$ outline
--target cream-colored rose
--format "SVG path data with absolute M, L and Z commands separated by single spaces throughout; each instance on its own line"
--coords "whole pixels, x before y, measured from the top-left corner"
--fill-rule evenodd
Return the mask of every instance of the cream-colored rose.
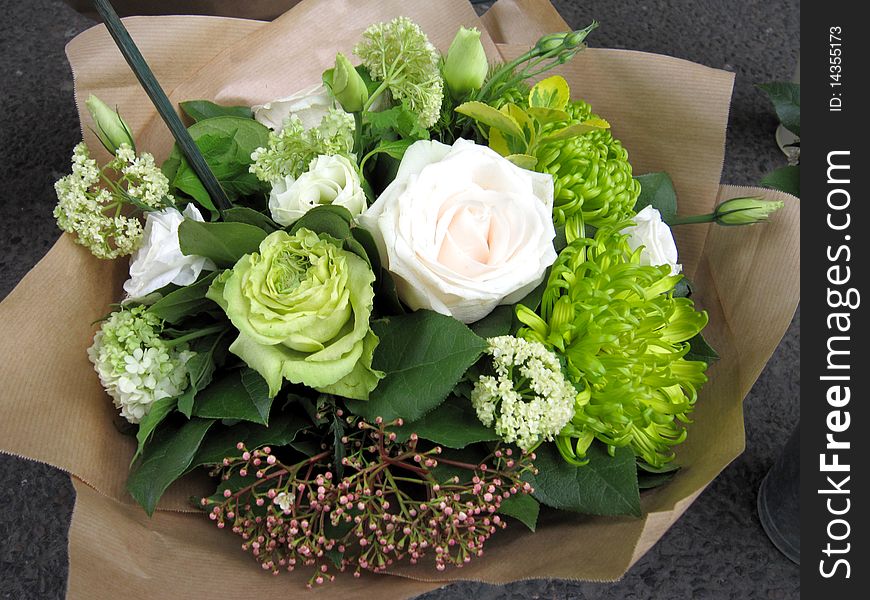
M 312 160 L 308 170 L 297 179 L 290 176 L 274 182 L 269 201 L 269 206 L 272 217 L 277 223 L 286 226 L 290 225 L 314 207 L 327 204 L 338 205 L 347 208 L 355 218 L 367 208 L 366 197 L 356 167 L 349 159 L 340 155 L 321 155 Z
M 253 106 L 252 110 L 255 120 L 277 132 L 282 130 L 286 121 L 292 115 L 296 115 L 306 130 L 317 126 L 329 109 L 337 106 L 334 99 L 324 85 L 319 85 L 300 91 L 288 97 L 274 100 L 265 104 Z
M 516 302 L 539 284 L 546 269 L 555 259 L 552 213 L 554 188 L 551 176 L 522 169 L 487 147 L 460 138 L 452 147 L 435 141 L 418 141 L 408 148 L 394 180 L 358 221 L 374 235 L 383 262 L 394 276 L 400 297 L 412 309 L 431 309 L 468 323 L 482 319 L 498 305 Z
M 655 266 L 666 265 L 671 266 L 671 274 L 676 275 L 682 271 L 682 266 L 677 263 L 678 253 L 671 229 L 662 219 L 660 212 L 651 206 L 645 206 L 633 219 L 636 225 L 627 227 L 621 232 L 629 234 L 628 244 L 634 250 L 643 246 L 640 259 L 642 264 Z

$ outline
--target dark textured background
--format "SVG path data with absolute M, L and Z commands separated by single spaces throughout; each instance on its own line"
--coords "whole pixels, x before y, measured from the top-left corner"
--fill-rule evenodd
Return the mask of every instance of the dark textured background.
M 496 586 L 468 583 L 450 585 L 421 597 L 429 600 L 453 598 L 581 598 L 596 599 L 699 598 L 798 598 L 799 569 L 780 554 L 763 533 L 755 509 L 758 486 L 799 418 L 799 311 L 784 339 L 745 402 L 746 451 L 714 481 L 663 539 L 617 584 L 539 580 Z M 71 38 L 93 24 L 58 0 L 0 1 L 0 223 L 0 298 L 4 297 L 60 236 L 50 214 L 55 202 L 52 183 L 66 172 L 72 147 L 80 140 L 71 75 L 62 49 Z M 723 183 L 752 184 L 785 160 L 774 143 L 775 115 L 755 83 L 791 79 L 799 54 L 799 0 L 585 0 L 576 2 L 555 1 L 555 5 L 572 26 L 586 25 L 593 17 L 602 24 L 589 41 L 593 46 L 627 48 L 671 55 L 737 73 L 730 118 Z M 55 469 L 10 456 L 0 456 L 0 600 L 64 598 L 67 569 L 67 534 L 75 494 L 67 475 Z

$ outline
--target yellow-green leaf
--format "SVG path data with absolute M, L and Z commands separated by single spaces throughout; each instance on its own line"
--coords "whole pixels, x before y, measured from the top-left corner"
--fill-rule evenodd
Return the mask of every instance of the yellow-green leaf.
M 513 163 L 521 168 L 533 171 L 538 161 L 536 157 L 526 154 L 512 154 L 506 157 L 506 158 Z
M 543 107 L 531 107 L 525 111 L 530 116 L 536 119 L 540 124 L 544 125 L 555 122 L 566 121 L 570 119 L 570 115 L 563 110 Z
M 570 99 L 570 90 L 567 81 L 562 77 L 558 75 L 554 75 L 539 82 L 531 89 L 529 96 L 529 107 L 550 108 L 559 110 L 564 109 Z
M 519 107 L 512 103 L 507 103 L 501 108 L 501 112 L 505 114 L 515 121 L 520 127 L 523 133 L 519 141 L 524 142 L 524 146 L 521 150 L 526 151 L 533 142 L 537 136 L 537 129 L 535 121 L 531 118 Z
M 489 147 L 503 156 L 507 156 L 511 153 L 509 147 L 507 139 L 504 136 L 498 129 L 491 128 L 489 132 Z
M 605 120 L 598 118 L 594 118 L 564 128 L 556 131 L 541 139 L 540 143 L 546 143 L 559 140 L 567 139 L 588 133 L 594 131 L 599 131 L 611 128 L 610 124 Z
M 462 104 L 454 109 L 459 113 L 465 115 L 485 125 L 499 130 L 508 135 L 515 136 L 522 139 L 524 136 L 523 131 L 519 124 L 512 118 L 506 114 L 486 104 L 476 101 L 471 101 Z

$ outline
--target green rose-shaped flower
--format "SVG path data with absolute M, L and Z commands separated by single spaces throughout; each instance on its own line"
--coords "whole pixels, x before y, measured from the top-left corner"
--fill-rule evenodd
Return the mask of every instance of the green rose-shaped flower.
M 368 324 L 374 297 L 372 285 L 375 276 L 364 260 L 306 229 L 300 228 L 294 235 L 279 230 L 267 236 L 259 246 L 260 252 L 243 256 L 232 270 L 225 271 L 213 283 L 207 295 L 222 307 L 240 334 L 229 350 L 267 380 L 272 398 L 280 391 L 283 379 L 303 384 L 321 391 L 364 401 L 384 374 L 371 369 L 372 356 L 378 340 Z

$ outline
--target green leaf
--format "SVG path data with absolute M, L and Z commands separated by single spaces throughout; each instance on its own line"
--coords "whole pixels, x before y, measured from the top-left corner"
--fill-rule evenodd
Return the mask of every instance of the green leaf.
M 259 245 L 265 238 L 267 234 L 263 229 L 246 223 L 234 222 L 222 222 L 206 223 L 185 219 L 179 227 L 178 233 L 181 251 L 186 255 L 196 255 L 210 258 L 218 267 L 231 268 L 242 256 L 258 251 Z
M 535 464 L 539 474 L 529 476 L 529 481 L 533 485 L 535 498 L 544 504 L 558 509 L 575 511 L 586 514 L 641 516 L 635 455 L 629 447 L 616 448 L 612 458 L 602 444 L 593 443 L 587 451 L 588 464 L 579 467 L 570 464 L 563 459 L 554 444 L 546 443 L 537 448 Z
M 535 531 L 540 509 L 540 503 L 535 498 L 528 494 L 520 493 L 508 498 L 502 501 L 497 512 L 517 519 L 529 528 L 533 532 Z
M 540 139 L 538 144 L 542 144 L 571 138 L 595 131 L 602 131 L 610 128 L 610 124 L 605 120 L 598 118 L 594 118 L 562 128 Z
M 388 109 L 376 112 L 365 112 L 365 118 L 370 127 L 370 137 L 375 140 L 388 140 L 396 136 L 414 141 L 421 139 L 429 139 L 429 132 L 424 128 L 420 127 L 418 116 L 403 103 Z
M 514 323 L 514 305 L 500 305 L 483 318 L 469 325 L 472 331 L 483 339 L 487 338 L 501 336 L 510 334 Z
M 542 125 L 570 120 L 570 114 L 563 110 L 541 107 L 531 107 L 526 110 L 527 114 L 537 120 Z
M 172 411 L 176 406 L 177 398 L 164 398 L 154 402 L 151 406 L 147 414 L 140 420 L 137 436 L 138 443 L 136 452 L 133 457 L 131 463 L 135 461 L 140 455 L 153 434 L 156 428 Z
M 147 311 L 170 323 L 177 323 L 185 317 L 206 311 L 216 306 L 213 302 L 205 297 L 207 290 L 218 273 L 210 273 L 193 284 L 180 288 L 168 294 L 149 307 Z
M 178 410 L 187 417 L 191 417 L 196 394 L 210 384 L 218 364 L 223 362 L 223 358 L 219 359 L 217 350 L 224 333 L 199 339 L 193 343 L 190 349 L 197 353 L 185 365 L 187 372 L 189 383 L 188 387 L 178 400 Z M 221 355 L 226 352 L 226 347 L 223 347 Z
M 184 423 L 179 428 L 164 428 L 153 442 L 145 448 L 141 460 L 133 469 L 128 477 L 127 488 L 131 495 L 145 510 L 148 515 L 152 515 L 160 498 L 168 486 L 187 470 L 206 434 L 214 423 L 212 419 L 193 419 Z
M 659 211 L 665 223 L 670 223 L 677 215 L 677 199 L 676 192 L 671 179 L 667 173 L 659 172 L 642 175 L 635 177 L 641 184 L 641 191 L 635 205 L 634 210 L 638 212 L 647 206 L 651 206 Z
M 700 332 L 689 340 L 690 350 L 685 356 L 685 360 L 696 361 L 701 361 L 709 364 L 719 359 L 720 357 L 713 347 L 711 347 Z
M 370 232 L 362 227 L 355 227 L 351 229 L 351 234 L 364 250 L 376 278 L 374 286 L 375 298 L 375 307 L 380 315 L 397 315 L 405 312 L 399 299 L 394 280 L 389 271 L 383 268 L 376 243 Z
M 525 139 L 523 130 L 514 118 L 486 104 L 476 101 L 471 101 L 462 104 L 454 109 L 459 113 L 467 116 L 485 125 L 499 130 L 504 134 L 516 137 L 521 139 Z
M 217 419 L 236 419 L 268 425 L 269 413 L 272 402 L 267 384 L 257 372 L 247 368 L 242 370 L 233 371 L 198 393 L 192 412 L 193 416 Z
M 767 93 L 769 98 L 773 104 L 778 117 L 783 126 L 797 136 L 800 136 L 800 84 L 791 82 L 773 82 L 765 84 L 759 84 L 758 87 Z
M 499 438 L 495 431 L 482 424 L 469 400 L 452 396 L 442 404 L 417 421 L 409 423 L 395 429 L 399 441 L 404 441 L 408 439 L 411 433 L 416 433 L 419 437 L 450 448 L 461 449 L 473 443 L 498 440 Z
M 367 250 L 363 247 L 354 235 L 351 226 L 354 217 L 346 208 L 336 205 L 320 205 L 306 212 L 301 218 L 294 222 L 290 230 L 291 235 L 301 228 L 305 228 L 321 235 L 329 236 L 342 248 L 357 255 L 368 263 L 371 268 L 372 265 Z
M 268 128 L 252 119 L 233 116 L 219 116 L 194 123 L 188 130 L 216 178 L 230 200 L 236 200 L 238 197 L 268 192 L 269 185 L 261 181 L 248 169 L 252 163 L 251 155 L 254 150 L 267 145 L 269 132 Z M 172 183 L 172 187 L 193 196 L 200 203 L 206 205 L 203 201 L 208 195 L 204 187 L 186 160 L 182 158 Z
M 367 153 L 359 165 L 361 171 L 368 159 L 377 154 L 385 154 L 397 160 L 401 160 L 409 146 L 418 140 L 412 139 L 400 139 L 392 141 L 383 141 L 377 145 L 374 149 Z
M 765 176 L 761 181 L 761 185 L 767 187 L 775 189 L 800 197 L 800 168 L 796 165 L 782 167 L 777 169 Z
M 667 463 L 661 467 L 654 467 L 639 459 L 637 463 L 638 471 L 638 486 L 641 490 L 646 489 L 651 489 L 663 485 L 673 479 L 673 478 L 680 469 L 680 467 L 672 463 Z
M 372 328 L 380 340 L 374 355 L 372 368 L 386 373 L 366 402 L 355 401 L 350 404 L 351 410 L 370 420 L 380 416 L 388 421 L 400 417 L 407 421 L 416 421 L 442 403 L 468 368 L 475 362 L 487 347 L 487 342 L 457 320 L 429 310 L 419 310 L 412 313 L 385 318 L 372 323 Z
M 248 207 L 236 206 L 223 212 L 223 221 L 245 223 L 261 228 L 269 234 L 282 228 L 269 217 L 260 212 Z
M 180 107 L 184 113 L 188 115 L 195 122 L 201 121 L 212 118 L 228 116 L 252 119 L 253 115 L 250 107 L 244 106 L 224 106 L 216 104 L 207 100 L 195 100 L 191 101 L 180 102 Z
M 530 91 L 528 101 L 530 107 L 558 110 L 564 109 L 570 99 L 570 91 L 568 83 L 562 76 L 555 75 L 546 78 L 535 84 Z
M 537 158 L 528 154 L 517 153 L 506 156 L 507 159 L 520 168 L 528 170 L 533 170 L 537 164 L 538 160 Z
M 236 446 L 239 442 L 243 442 L 249 450 L 265 446 L 279 447 L 288 445 L 296 439 L 299 433 L 305 430 L 310 425 L 302 418 L 295 415 L 282 415 L 273 419 L 268 427 L 243 422 L 212 433 L 202 444 L 187 470 L 190 471 L 200 466 L 220 464 L 224 458 L 240 455 Z

